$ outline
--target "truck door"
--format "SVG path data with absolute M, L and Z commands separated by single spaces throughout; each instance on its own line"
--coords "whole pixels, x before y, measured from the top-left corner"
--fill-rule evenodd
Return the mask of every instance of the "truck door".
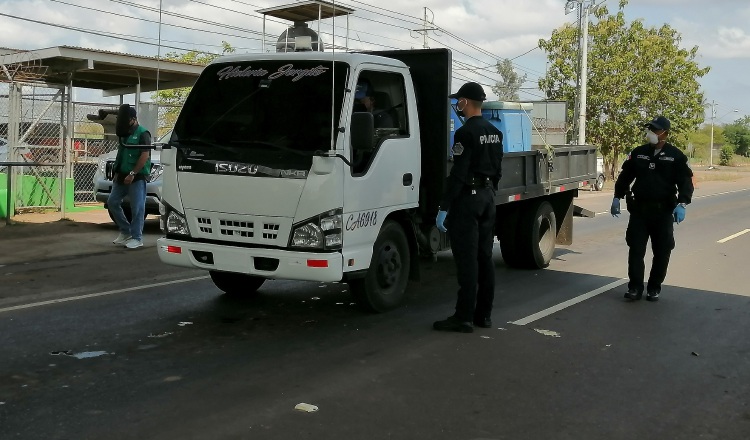
M 420 150 L 409 121 L 409 111 L 404 76 L 400 73 L 363 70 L 358 74 L 353 91 L 353 112 L 372 112 L 375 125 L 375 137 L 372 151 L 349 151 L 352 164 L 345 188 L 345 209 L 349 212 L 392 206 L 416 204 L 418 200 Z
M 352 80 L 352 112 L 372 112 L 375 126 L 375 136 L 372 149 L 367 151 L 353 151 L 349 146 L 349 159 L 353 163 L 345 177 L 344 194 L 344 227 L 348 242 L 371 243 L 379 228 L 386 207 L 413 207 L 418 205 L 420 170 L 420 149 L 418 143 L 418 124 L 415 118 L 410 118 L 410 112 L 414 112 L 407 98 L 412 91 L 408 87 L 403 73 L 363 70 Z M 376 211 L 380 213 L 380 221 L 355 221 L 364 216 L 370 219 Z M 350 214 L 354 222 L 346 224 Z M 362 227 L 372 231 L 359 231 Z

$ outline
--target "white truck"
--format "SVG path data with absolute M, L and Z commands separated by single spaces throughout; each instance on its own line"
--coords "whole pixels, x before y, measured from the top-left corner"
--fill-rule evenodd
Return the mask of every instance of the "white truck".
M 218 289 L 231 294 L 253 294 L 268 279 L 308 280 L 324 282 L 345 281 L 359 304 L 372 311 L 385 311 L 401 304 L 408 282 L 419 278 L 419 256 L 449 249 L 449 238 L 434 227 L 438 205 L 452 163 L 449 158 L 451 71 L 451 52 L 444 49 L 358 53 L 292 52 L 234 55 L 221 58 L 208 65 L 195 84 L 174 127 L 173 135 L 161 154 L 163 168 L 162 225 L 166 235 L 158 241 L 158 256 L 167 264 L 207 270 Z M 497 235 L 505 264 L 515 267 L 542 268 L 550 263 L 556 243 L 569 244 L 572 240 L 573 198 L 596 177 L 596 148 L 592 146 L 560 146 L 541 150 L 505 153 L 502 177 L 497 193 Z M 375 113 L 388 112 L 396 127 L 376 128 L 374 113 L 357 109 L 354 94 L 359 79 L 366 78 L 374 89 Z

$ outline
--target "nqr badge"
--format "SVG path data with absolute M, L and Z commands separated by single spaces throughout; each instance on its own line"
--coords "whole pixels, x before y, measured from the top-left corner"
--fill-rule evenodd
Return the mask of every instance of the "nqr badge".
M 452 148 L 452 152 L 454 156 L 459 156 L 463 153 L 464 149 L 463 145 L 459 142 L 458 142 L 454 144 Z

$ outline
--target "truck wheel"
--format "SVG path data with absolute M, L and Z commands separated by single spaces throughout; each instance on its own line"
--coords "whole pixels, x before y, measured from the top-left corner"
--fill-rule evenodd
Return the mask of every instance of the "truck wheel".
M 210 276 L 215 286 L 227 294 L 227 295 L 249 297 L 254 296 L 266 280 L 260 277 L 250 275 L 235 273 L 215 271 L 209 271 Z
M 605 176 L 603 174 L 599 174 L 594 184 L 594 189 L 597 191 L 601 191 L 603 188 L 605 180 Z
M 509 267 L 521 267 L 521 262 L 519 256 L 517 229 L 518 227 L 519 211 L 516 209 L 497 214 L 499 220 L 496 227 L 497 235 L 500 245 L 502 257 L 505 263 Z
M 534 269 L 547 267 L 554 253 L 557 233 L 556 217 L 551 204 L 547 200 L 535 205 L 531 205 L 526 213 L 523 220 L 519 226 L 521 231 L 520 238 L 521 242 L 520 246 L 524 246 L 526 248 L 521 250 L 523 267 Z
M 403 299 L 408 281 L 410 268 L 410 252 L 408 242 L 403 230 L 399 224 L 393 221 L 386 221 L 383 225 L 373 247 L 373 252 L 370 265 L 364 278 L 349 281 L 350 290 L 355 300 L 363 309 L 373 312 L 384 312 L 399 306 Z

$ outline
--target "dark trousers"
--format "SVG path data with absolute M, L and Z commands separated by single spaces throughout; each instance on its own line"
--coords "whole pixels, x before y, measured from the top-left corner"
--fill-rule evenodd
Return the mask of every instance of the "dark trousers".
M 644 258 L 646 253 L 647 243 L 650 237 L 653 255 L 653 259 L 649 278 L 646 287 L 648 291 L 660 292 L 662 284 L 666 276 L 671 252 L 675 245 L 672 213 L 660 210 L 653 212 L 631 212 L 626 234 L 626 241 L 629 247 L 628 263 L 629 289 L 634 289 L 639 292 L 644 292 L 644 275 L 645 269 Z
M 494 240 L 493 233 L 496 211 L 493 191 L 488 188 L 475 189 L 475 195 L 470 189 L 464 190 L 461 195 L 454 200 L 450 208 L 447 224 L 454 260 L 456 264 L 459 289 L 455 316 L 463 321 L 473 321 L 475 317 L 480 318 L 490 317 L 494 298 L 495 274 L 492 253 Z

